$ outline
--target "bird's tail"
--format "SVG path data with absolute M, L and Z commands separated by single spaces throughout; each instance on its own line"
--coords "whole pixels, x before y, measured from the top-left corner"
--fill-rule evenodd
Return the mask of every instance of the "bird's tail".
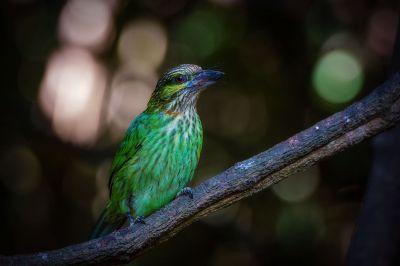
M 108 222 L 107 219 L 106 214 L 106 210 L 104 210 L 101 214 L 94 227 L 91 233 L 90 238 L 91 239 L 99 238 L 109 234 L 114 231 L 122 227 L 125 222 L 126 218 L 123 218 L 113 223 Z

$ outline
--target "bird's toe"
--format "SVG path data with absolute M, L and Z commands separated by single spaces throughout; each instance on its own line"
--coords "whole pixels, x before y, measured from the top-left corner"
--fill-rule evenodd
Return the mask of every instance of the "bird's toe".
M 187 196 L 191 199 L 193 199 L 193 191 L 190 187 L 186 187 L 182 189 L 177 195 L 177 197 L 183 196 L 181 195 Z

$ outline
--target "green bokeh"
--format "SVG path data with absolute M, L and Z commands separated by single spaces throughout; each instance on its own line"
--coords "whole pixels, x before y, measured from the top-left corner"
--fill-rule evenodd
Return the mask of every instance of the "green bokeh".
M 225 17 L 214 11 L 204 10 L 200 10 L 195 12 L 184 20 L 177 28 L 176 39 L 177 42 L 185 47 L 190 47 L 194 54 L 201 59 L 203 59 L 211 55 L 219 49 L 223 43 L 225 36 L 224 26 L 225 22 Z
M 325 226 L 321 210 L 317 205 L 292 205 L 281 210 L 281 211 L 276 220 L 276 231 L 277 239 L 282 248 L 298 252 L 299 250 L 310 249 L 315 242 L 323 236 L 325 230 Z
M 347 102 L 353 99 L 360 91 L 363 85 L 364 77 L 360 63 L 357 60 L 353 55 L 347 52 L 338 50 L 325 54 L 316 64 L 314 69 L 312 79 L 314 88 L 319 96 L 326 101 L 335 104 L 339 104 Z
M 272 187 L 272 190 L 276 196 L 285 201 L 290 202 L 296 202 L 304 200 L 311 196 L 317 188 L 319 180 L 319 169 L 315 166 L 306 171 L 297 173 L 290 178 L 284 180 L 277 184 Z

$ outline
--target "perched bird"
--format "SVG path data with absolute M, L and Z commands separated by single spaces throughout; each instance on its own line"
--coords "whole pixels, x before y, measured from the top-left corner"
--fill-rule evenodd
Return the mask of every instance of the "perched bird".
M 112 164 L 109 184 L 110 194 L 110 199 L 105 209 L 98 220 L 91 235 L 91 239 L 103 236 L 123 226 L 127 218 L 130 225 L 144 222 L 144 217 L 159 209 L 181 194 L 185 194 L 192 198 L 191 189 L 185 186 L 191 179 L 197 166 L 202 146 L 202 125 L 196 110 L 196 103 L 201 91 L 221 78 L 224 73 L 216 70 L 204 70 L 197 65 L 183 64 L 171 69 L 160 78 L 144 112 L 135 118 L 130 124 L 123 141 L 113 160 Z

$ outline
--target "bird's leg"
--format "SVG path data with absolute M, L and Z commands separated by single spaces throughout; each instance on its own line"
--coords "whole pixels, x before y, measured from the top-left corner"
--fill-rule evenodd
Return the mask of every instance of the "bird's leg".
M 127 216 L 129 223 L 129 225 L 130 227 L 134 225 L 135 223 L 135 218 L 129 213 L 128 212 Z
M 176 197 L 178 197 L 183 195 L 187 196 L 191 199 L 193 199 L 193 192 L 191 188 L 190 187 L 186 187 L 184 188 L 179 192 L 178 193 Z
M 133 213 L 134 205 L 134 196 L 130 196 L 128 201 L 128 205 L 129 211 L 127 214 L 127 217 L 129 222 L 129 226 L 133 226 L 135 224 L 139 224 L 137 223 L 144 224 L 145 224 L 145 221 L 143 216 L 139 216 L 135 218 L 132 214 Z

